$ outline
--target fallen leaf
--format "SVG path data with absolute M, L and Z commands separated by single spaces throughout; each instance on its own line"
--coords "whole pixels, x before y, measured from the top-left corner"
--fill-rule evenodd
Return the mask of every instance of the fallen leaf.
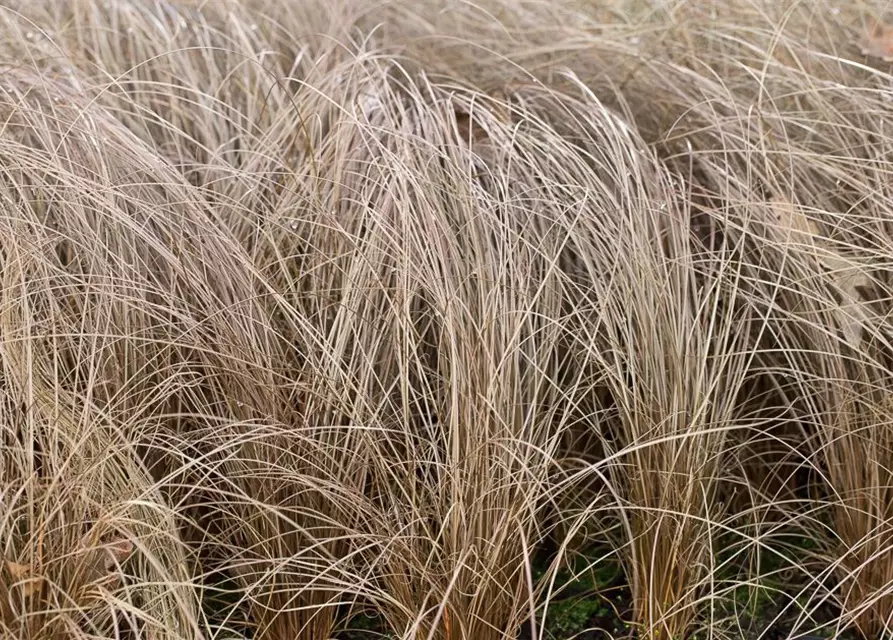
M 84 585 L 88 587 L 103 584 L 109 586 L 117 583 L 120 577 L 117 572 L 118 566 L 134 551 L 134 545 L 132 541 L 126 538 L 118 538 L 102 544 L 91 544 L 85 539 L 81 553 L 85 554 L 86 571 L 83 577 Z
M 893 62 L 893 28 L 876 20 L 872 20 L 869 25 L 869 29 L 861 49 L 862 54 L 869 57 L 878 58 L 886 62 Z
M 788 200 L 780 197 L 776 197 L 769 200 L 777 219 L 779 231 L 783 234 L 789 233 L 792 240 L 803 244 L 814 245 L 817 239 L 821 237 L 821 232 L 817 224 L 803 212 L 801 208 Z
M 105 565 L 106 571 L 114 571 L 120 563 L 124 561 L 134 550 L 134 545 L 132 541 L 128 539 L 123 538 L 114 540 L 103 547 L 106 552 Z
M 43 579 L 32 575 L 32 571 L 29 565 L 19 563 L 7 560 L 6 563 L 8 572 L 16 583 L 23 589 L 23 593 L 25 597 L 30 597 L 38 593 L 41 589 L 43 585 Z
M 799 244 L 806 245 L 812 248 L 816 259 L 838 292 L 841 299 L 840 308 L 840 328 L 847 343 L 854 348 L 860 348 L 862 337 L 862 326 L 869 316 L 864 298 L 859 289 L 870 287 L 872 281 L 858 262 L 841 254 L 823 235 L 817 223 L 805 214 L 802 208 L 787 199 L 776 197 L 771 200 L 772 209 L 776 217 L 780 234 Z
M 30 573 L 30 566 L 10 561 L 7 561 L 7 568 L 12 577 L 18 580 L 27 577 Z

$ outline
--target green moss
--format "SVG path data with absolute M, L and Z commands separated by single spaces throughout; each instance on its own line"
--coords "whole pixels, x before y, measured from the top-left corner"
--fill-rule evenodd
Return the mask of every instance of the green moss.
M 379 632 L 382 630 L 382 626 L 380 617 L 376 615 L 369 615 L 366 613 L 361 613 L 351 618 L 349 626 L 351 629 L 358 630 L 375 631 Z
M 371 611 L 364 611 L 358 613 L 351 617 L 345 630 L 350 638 L 358 637 L 367 638 L 374 638 L 378 640 L 397 640 L 397 636 L 387 631 L 386 625 L 382 617 Z
M 555 584 L 560 593 L 569 596 L 551 602 L 545 615 L 545 630 L 548 637 L 559 639 L 571 637 L 586 629 L 589 622 L 594 616 L 602 617 L 608 619 L 614 617 L 604 598 L 599 594 L 615 583 L 621 571 L 619 563 L 609 556 L 611 551 L 602 548 L 594 548 L 582 553 L 572 554 L 567 560 L 566 565 L 557 572 Z M 534 566 L 534 575 L 540 579 L 545 573 L 545 566 Z
M 597 613 L 606 616 L 609 612 L 604 604 L 595 598 L 576 598 L 550 603 L 545 621 L 545 630 L 550 638 L 568 638 L 584 630 L 590 618 Z

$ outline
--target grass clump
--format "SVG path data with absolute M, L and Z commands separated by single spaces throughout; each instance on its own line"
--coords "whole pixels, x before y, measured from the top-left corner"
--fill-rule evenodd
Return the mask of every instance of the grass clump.
M 890 638 L 893 603 L 890 372 L 890 85 L 883 6 L 868 2 L 677 1 L 412 3 L 394 2 L 31 0 L 0 3 L 0 443 L 0 628 L 11 638 L 343 638 L 359 614 L 371 614 L 376 632 L 405 640 L 473 640 L 587 636 L 594 621 L 653 640 L 832 633 Z

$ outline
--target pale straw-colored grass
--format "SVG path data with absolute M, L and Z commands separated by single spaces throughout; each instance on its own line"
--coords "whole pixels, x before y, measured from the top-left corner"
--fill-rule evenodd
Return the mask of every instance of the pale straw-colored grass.
M 550 605 L 563 591 L 556 574 L 568 556 L 607 546 L 621 561 L 631 590 L 633 623 L 642 638 L 743 637 L 746 619 L 724 613 L 742 590 L 787 592 L 797 635 L 817 626 L 808 614 L 831 603 L 842 610 L 838 627 L 889 638 L 893 602 L 890 379 L 891 79 L 889 65 L 860 52 L 865 25 L 883 17 L 884 3 L 770 0 L 479 1 L 23 0 L 0 7 L 0 553 L 0 623 L 4 637 L 251 638 L 328 640 L 359 610 L 376 611 L 388 632 L 405 639 L 477 640 L 514 638 L 526 621 L 536 638 L 547 638 Z M 816 551 L 790 543 L 790 535 L 814 537 Z

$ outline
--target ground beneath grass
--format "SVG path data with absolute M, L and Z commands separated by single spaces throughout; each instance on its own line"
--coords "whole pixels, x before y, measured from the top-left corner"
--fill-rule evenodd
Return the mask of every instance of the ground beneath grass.
M 545 625 L 544 640 L 622 640 L 638 638 L 632 623 L 632 600 L 629 587 L 616 566 L 607 566 L 600 571 L 566 584 L 561 596 L 553 601 Z M 839 609 L 830 602 L 818 607 L 808 619 L 796 606 L 780 601 L 782 596 L 763 599 L 758 606 L 748 606 L 746 602 L 728 603 L 725 610 L 717 613 L 717 618 L 724 620 L 725 637 L 746 640 L 820 640 L 828 638 L 843 640 L 861 640 L 856 633 L 847 630 L 835 636 L 835 625 L 840 615 Z M 338 636 L 339 640 L 379 640 L 390 637 L 377 624 L 377 619 L 364 618 L 357 623 L 365 628 L 346 631 Z M 532 640 L 536 638 L 529 623 L 524 625 L 517 636 L 517 640 Z M 695 633 L 691 640 L 699 640 L 707 636 L 702 633 Z M 810 634 L 804 634 L 804 629 L 818 629 Z

